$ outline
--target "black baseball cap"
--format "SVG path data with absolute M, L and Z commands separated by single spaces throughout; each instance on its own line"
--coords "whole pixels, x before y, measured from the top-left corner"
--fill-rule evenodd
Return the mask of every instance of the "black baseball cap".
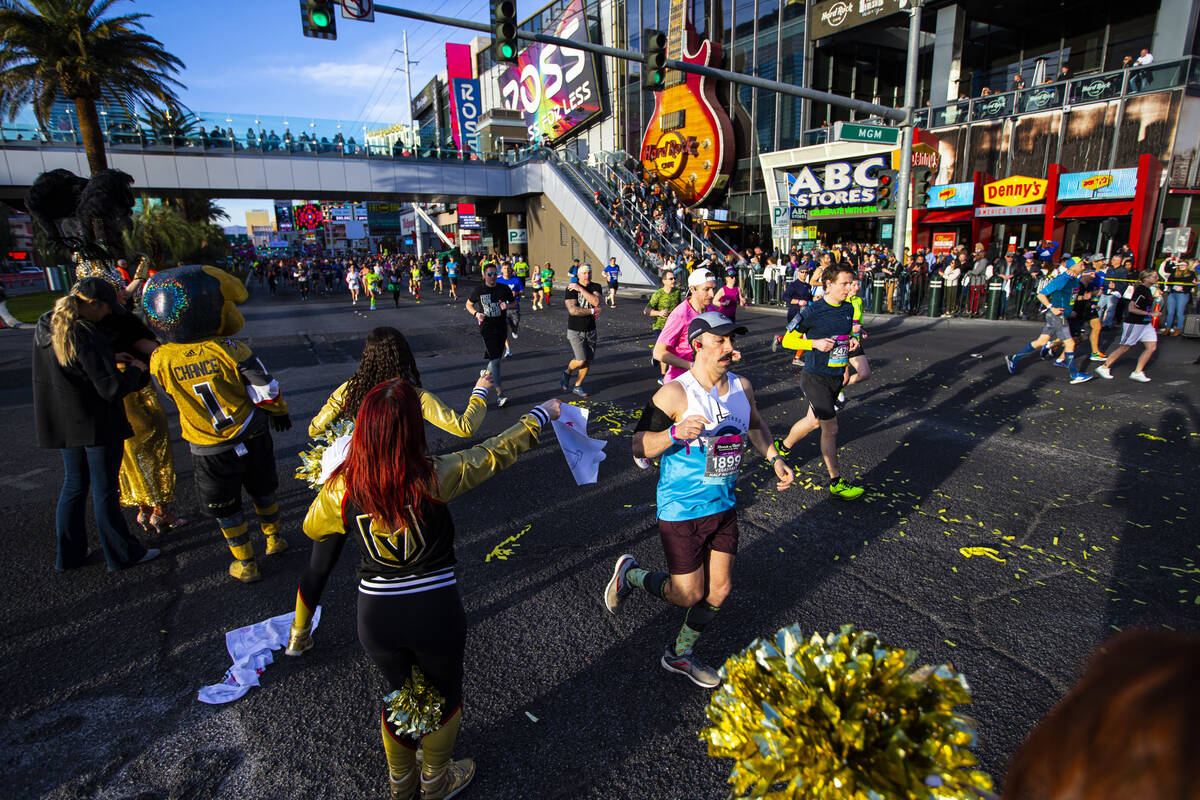
M 727 336 L 731 334 L 743 335 L 749 331 L 746 327 L 737 324 L 718 312 L 714 311 L 709 311 L 695 317 L 689 324 L 687 332 L 687 339 L 689 344 L 697 337 L 706 332 L 721 336 Z
M 92 276 L 81 279 L 74 287 L 72 293 L 86 300 L 106 302 L 114 314 L 125 314 L 129 311 L 120 300 L 113 284 L 101 277 Z

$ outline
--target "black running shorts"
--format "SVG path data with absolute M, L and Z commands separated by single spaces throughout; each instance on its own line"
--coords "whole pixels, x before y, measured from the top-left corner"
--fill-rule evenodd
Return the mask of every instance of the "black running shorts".
M 680 575 L 689 574 L 701 568 L 707 562 L 707 553 L 711 550 L 736 555 L 739 536 L 736 509 L 731 508 L 723 512 L 691 520 L 673 521 L 659 520 L 660 535 L 668 568 L 669 574 Z
M 272 437 L 268 431 L 246 438 L 237 448 L 213 454 L 193 454 L 194 477 L 197 490 L 204 512 L 215 518 L 228 517 L 241 509 L 241 491 L 243 487 L 251 498 L 268 497 L 276 492 L 278 484 Z
M 832 376 L 816 373 L 806 370 L 801 373 L 800 383 L 803 395 L 809 402 L 813 412 L 818 420 L 831 420 L 836 418 L 835 402 L 843 387 L 843 379 L 842 375 Z

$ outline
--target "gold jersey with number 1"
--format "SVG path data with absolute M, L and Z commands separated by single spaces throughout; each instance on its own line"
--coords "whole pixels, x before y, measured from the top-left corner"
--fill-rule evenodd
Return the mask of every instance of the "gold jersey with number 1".
M 178 406 L 182 434 L 194 453 L 218 452 L 236 446 L 248 434 L 259 428 L 264 420 L 255 421 L 255 410 L 261 408 L 268 413 L 282 415 L 287 413 L 287 407 L 279 392 L 278 384 L 246 344 L 232 339 L 212 339 L 193 343 L 164 343 L 151 354 L 150 371 Z

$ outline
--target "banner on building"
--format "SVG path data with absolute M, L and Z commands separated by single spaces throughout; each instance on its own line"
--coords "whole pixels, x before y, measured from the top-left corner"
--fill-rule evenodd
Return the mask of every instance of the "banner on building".
M 480 153 L 480 138 L 478 128 L 478 122 L 481 112 L 480 83 L 479 79 L 455 78 L 451 80 L 452 90 L 452 107 L 454 111 L 455 139 L 461 149 L 467 152 Z
M 1093 172 L 1066 173 L 1059 175 L 1058 200 L 1091 200 L 1126 199 L 1135 197 L 1137 186 L 1137 168 L 1127 168 Z
M 520 52 L 517 64 L 504 72 L 499 79 L 502 107 L 522 112 L 530 140 L 554 141 L 570 134 L 603 113 L 603 103 L 597 77 L 595 57 L 581 50 L 564 49 L 554 45 L 535 43 Z M 582 0 L 571 0 L 562 16 L 544 32 L 558 37 L 583 42 L 590 41 Z
M 893 15 L 907 8 L 906 0 L 827 0 L 813 4 L 809 31 L 810 39 L 818 39 Z
M 927 209 L 962 207 L 974 205 L 974 193 L 975 185 L 972 181 L 938 186 L 933 186 L 930 192 L 930 199 L 926 205 Z
M 455 82 L 459 80 L 474 80 L 474 65 L 470 46 L 465 44 L 446 43 L 445 47 L 447 70 L 447 79 L 450 89 L 448 101 L 450 114 L 452 138 L 457 149 L 464 149 L 459 116 L 459 109 L 456 99 Z M 478 86 L 477 81 L 475 94 L 478 98 Z

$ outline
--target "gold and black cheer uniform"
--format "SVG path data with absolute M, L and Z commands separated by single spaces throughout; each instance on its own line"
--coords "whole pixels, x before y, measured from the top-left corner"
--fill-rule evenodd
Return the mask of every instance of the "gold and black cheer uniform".
M 466 408 L 463 413 L 459 414 L 447 406 L 435 395 L 419 387 L 413 386 L 420 400 L 423 419 L 433 425 L 455 436 L 466 438 L 472 436 L 481 423 L 486 413 L 487 390 L 482 388 L 473 389 Z M 348 383 L 343 383 L 330 396 L 320 411 L 312 420 L 308 428 L 308 435 L 314 438 L 341 416 L 344 407 L 345 395 Z

